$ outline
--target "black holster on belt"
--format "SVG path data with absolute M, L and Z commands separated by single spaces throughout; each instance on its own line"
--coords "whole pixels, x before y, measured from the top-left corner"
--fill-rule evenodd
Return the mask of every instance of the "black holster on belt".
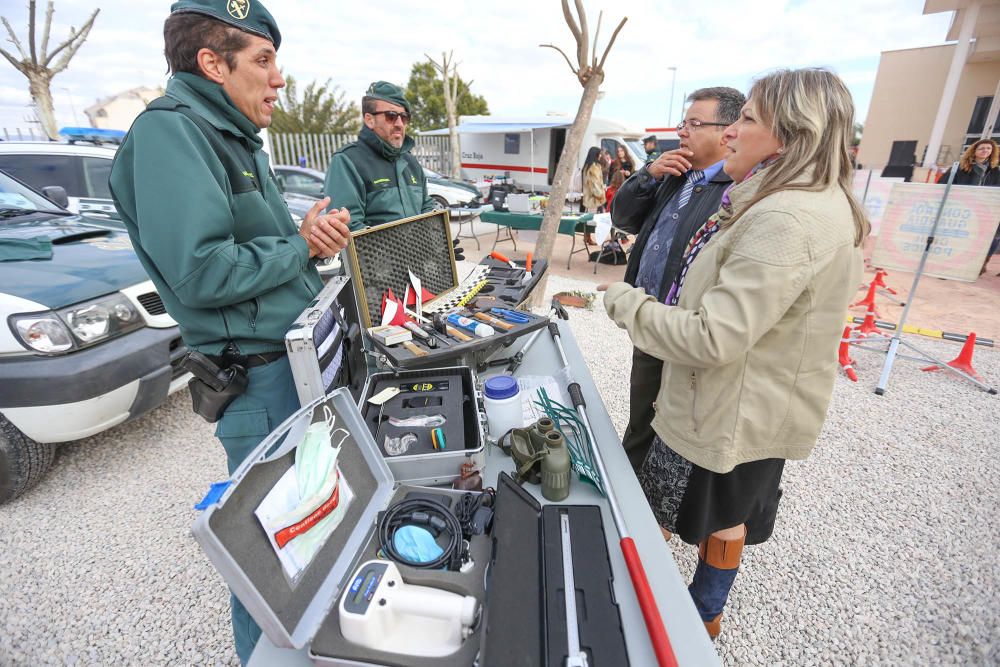
M 182 362 L 182 367 L 194 376 L 188 384 L 192 399 L 193 411 L 211 423 L 217 422 L 231 403 L 246 391 L 248 384 L 248 372 L 245 365 L 237 362 L 227 363 L 229 356 L 224 353 L 221 367 L 202 353 L 190 350 Z

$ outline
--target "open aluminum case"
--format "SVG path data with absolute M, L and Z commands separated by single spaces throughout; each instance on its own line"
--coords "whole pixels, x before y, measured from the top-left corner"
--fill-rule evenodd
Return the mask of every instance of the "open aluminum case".
M 390 470 L 374 443 L 348 390 L 341 388 L 305 406 L 272 432 L 234 473 L 228 486 L 217 496 L 202 502 L 205 508 L 192 526 L 192 533 L 229 586 L 274 645 L 284 648 L 309 648 L 309 658 L 317 665 L 409 667 L 470 667 L 480 652 L 484 624 L 481 620 L 459 650 L 443 658 L 420 658 L 361 647 L 346 641 L 340 631 L 337 604 L 346 585 L 360 564 L 377 556 L 378 543 L 374 535 L 378 513 L 410 492 L 430 493 L 454 500 L 463 493 L 449 489 L 429 489 L 395 485 Z M 311 423 L 324 420 L 323 405 L 331 407 L 338 426 L 350 432 L 340 447 L 339 466 L 355 495 L 343 519 L 294 584 L 288 580 L 253 510 L 295 461 L 295 448 Z M 487 535 L 473 536 L 469 546 L 474 565 L 467 572 L 435 571 L 398 566 L 406 583 L 431 586 L 478 598 L 482 612 L 486 606 L 486 572 L 491 556 L 491 538 Z
M 399 299 L 404 299 L 411 271 L 420 279 L 422 287 L 441 298 L 458 300 L 463 295 L 455 293 L 460 283 L 455 260 L 448 211 L 426 213 L 353 233 L 346 252 L 348 272 L 352 279 L 357 301 L 360 323 L 365 330 L 381 322 L 382 300 L 390 288 Z M 525 313 L 531 320 L 526 323 L 518 323 L 510 330 L 498 329 L 494 336 L 462 342 L 452 339 L 440 343 L 437 348 L 425 348 L 417 338 L 413 342 L 427 354 L 420 357 L 400 345 L 386 346 L 377 341 L 371 341 L 371 345 L 387 358 L 389 364 L 401 368 L 421 368 L 460 363 L 476 366 L 476 355 L 483 358 L 523 335 L 546 326 L 547 318 Z M 483 296 L 498 296 L 498 306 L 515 309 L 537 283 L 547 265 L 544 261 L 538 262 L 533 269 L 533 278 L 525 284 L 520 280 L 525 272 L 488 258 L 483 263 L 490 271 L 490 283 L 477 294 Z
M 300 403 L 306 405 L 340 387 L 349 387 L 353 398 L 358 399 L 368 374 L 368 362 L 358 318 L 357 304 L 347 276 L 333 276 L 321 291 L 292 324 L 285 337 L 286 348 Z
M 363 413 L 372 436 L 379 435 L 378 449 L 384 454 L 396 481 L 431 485 L 447 483 L 459 476 L 461 463 L 470 462 L 481 468 L 485 457 L 484 412 L 475 374 L 466 366 L 376 372 L 374 360 L 377 355 L 366 350 L 358 321 L 357 305 L 349 276 L 336 276 L 328 282 L 314 300 L 297 318 L 286 335 L 286 347 L 300 403 L 304 406 L 342 386 L 347 387 Z M 419 385 L 442 381 L 450 382 L 449 391 L 423 395 L 441 399 L 440 405 L 419 407 L 412 406 L 412 396 L 402 394 L 386 404 L 382 417 L 402 417 L 428 413 L 445 415 L 447 421 L 444 426 L 447 445 L 445 450 L 437 451 L 432 447 L 429 428 L 396 428 L 385 424 L 378 429 L 379 409 L 366 402 L 373 395 L 390 385 Z M 414 432 L 419 440 L 406 454 L 388 457 L 383 446 L 385 435 L 398 436 L 405 432 Z

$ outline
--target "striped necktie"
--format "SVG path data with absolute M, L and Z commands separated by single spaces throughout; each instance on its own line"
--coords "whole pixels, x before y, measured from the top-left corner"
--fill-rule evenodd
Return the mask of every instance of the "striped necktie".
M 690 199 L 694 188 L 695 183 L 699 182 L 704 176 L 704 171 L 700 170 L 690 170 L 687 174 L 687 179 L 680 193 L 678 203 L 678 210 L 682 209 L 686 206 Z

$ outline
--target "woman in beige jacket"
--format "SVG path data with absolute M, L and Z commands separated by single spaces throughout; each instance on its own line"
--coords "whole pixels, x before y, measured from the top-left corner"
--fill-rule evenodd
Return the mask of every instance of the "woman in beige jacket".
M 734 180 L 720 210 L 692 238 L 680 273 L 664 304 L 623 282 L 608 286 L 604 302 L 610 317 L 629 333 L 636 348 L 665 361 L 653 426 L 657 436 L 640 473 L 640 483 L 665 534 L 678 533 L 685 542 L 699 545 L 699 564 L 689 590 L 711 637 L 718 635 L 723 607 L 737 572 L 743 544 L 759 544 L 770 537 L 776 515 L 784 461 L 808 457 L 824 420 L 837 368 L 837 348 L 848 303 L 862 276 L 861 246 L 870 226 L 852 194 L 848 145 L 853 132 L 853 102 L 841 79 L 822 69 L 779 71 L 755 82 L 739 120 L 726 130 L 729 152 L 724 169 Z

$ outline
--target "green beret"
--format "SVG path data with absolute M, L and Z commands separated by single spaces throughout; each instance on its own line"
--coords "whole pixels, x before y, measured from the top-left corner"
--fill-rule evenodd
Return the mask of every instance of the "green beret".
M 366 92 L 365 96 L 378 99 L 403 107 L 407 113 L 411 113 L 410 105 L 404 95 L 404 90 L 400 87 L 394 84 L 384 81 L 378 81 L 371 84 Z
M 180 0 L 171 5 L 171 13 L 199 13 L 226 23 L 241 30 L 267 39 L 273 43 L 275 50 L 279 48 L 281 40 L 281 34 L 273 17 L 258 0 Z

